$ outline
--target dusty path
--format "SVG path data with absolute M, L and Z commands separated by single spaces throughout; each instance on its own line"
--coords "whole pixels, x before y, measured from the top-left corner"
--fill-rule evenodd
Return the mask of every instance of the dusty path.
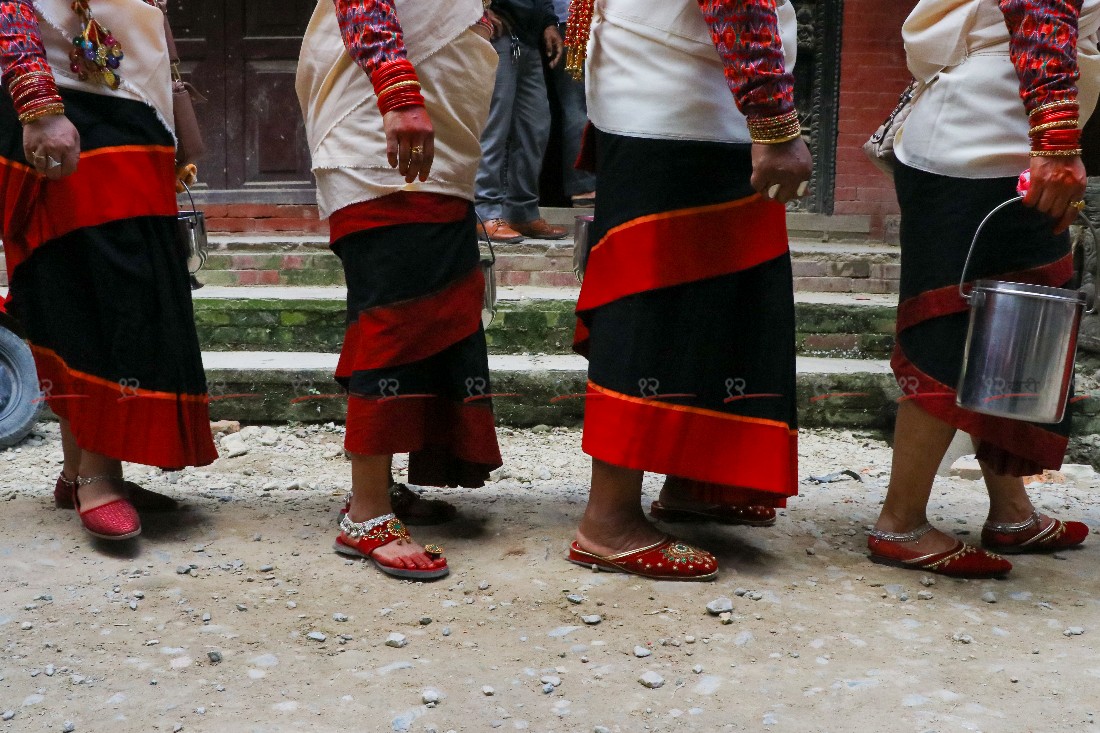
M 864 472 L 866 483 L 806 484 L 773 529 L 681 528 L 682 536 L 717 551 L 724 571 L 717 583 L 679 585 L 590 572 L 561 560 L 583 502 L 587 469 L 575 430 L 506 432 L 503 437 L 508 470 L 483 490 L 439 492 L 460 502 L 461 518 L 440 528 L 418 528 L 415 537 L 444 544 L 454 573 L 435 584 L 402 583 L 329 551 L 347 474 L 336 428 L 284 429 L 248 435 L 249 453 L 198 471 L 141 478 L 146 485 L 188 500 L 184 514 L 146 517 L 145 534 L 134 545 L 94 549 L 72 513 L 53 510 L 48 498 L 60 451 L 55 427 L 43 425 L 38 438 L 0 456 L 0 619 L 0 706 L 2 731 L 172 731 L 525 731 L 587 733 L 594 731 L 1084 731 L 1096 729 L 1100 706 L 1100 540 L 1062 557 L 1021 557 L 1010 581 L 921 583 L 921 574 L 873 566 L 864 558 L 864 529 L 873 519 L 884 488 L 890 452 L 883 442 L 830 432 L 803 434 L 801 476 L 852 468 Z M 933 514 L 941 526 L 976 538 L 986 508 L 978 482 L 942 478 L 935 489 Z M 1041 507 L 1100 529 L 1099 479 L 1094 475 L 1035 488 Z M 734 600 L 730 624 L 708 614 L 705 605 L 722 595 Z M 637 680 L 646 671 L 658 674 L 664 685 L 650 690 Z M 405 646 L 386 646 L 391 632 L 405 636 Z M 580 620 L 595 613 L 598 626 Z

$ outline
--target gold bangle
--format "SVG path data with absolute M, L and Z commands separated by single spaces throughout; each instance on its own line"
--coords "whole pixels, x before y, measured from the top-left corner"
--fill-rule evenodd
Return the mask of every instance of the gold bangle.
M 797 111 L 792 111 L 772 118 L 748 120 L 749 132 L 753 142 L 765 144 L 774 144 L 788 141 L 801 135 L 801 124 L 798 118 Z
M 1065 107 L 1079 107 L 1077 100 L 1062 100 L 1044 104 L 1036 108 L 1029 113 L 1029 118 L 1037 114 L 1054 109 Z
M 25 125 L 33 122 L 39 119 L 50 116 L 64 116 L 65 110 L 63 103 L 54 102 L 40 107 L 19 115 L 19 120 L 21 124 Z
M 421 87 L 421 82 L 414 80 L 406 80 L 404 81 L 397 82 L 385 88 L 376 95 L 380 98 L 388 93 L 396 89 L 408 86 L 415 86 L 419 88 Z
M 1076 157 L 1081 155 L 1082 151 L 1081 149 L 1071 149 L 1069 150 L 1038 150 L 1030 151 L 1029 156 L 1032 157 Z
M 1065 120 L 1052 122 L 1043 124 L 1033 127 L 1029 130 L 1029 136 L 1046 130 L 1055 129 L 1064 129 L 1077 128 L 1079 124 L 1079 118 L 1075 118 Z
M 767 145 L 774 144 L 778 144 L 791 141 L 802 136 L 801 129 L 800 131 L 784 136 L 764 139 L 758 138 L 753 138 L 753 144 L 763 144 Z

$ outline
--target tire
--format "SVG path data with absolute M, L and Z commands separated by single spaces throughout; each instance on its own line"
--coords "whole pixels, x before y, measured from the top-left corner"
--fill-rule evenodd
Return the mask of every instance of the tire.
M 0 327 L 0 446 L 6 447 L 15 445 L 26 437 L 37 423 L 43 404 L 39 400 L 41 394 L 37 374 L 31 351 L 24 341 L 7 328 Z

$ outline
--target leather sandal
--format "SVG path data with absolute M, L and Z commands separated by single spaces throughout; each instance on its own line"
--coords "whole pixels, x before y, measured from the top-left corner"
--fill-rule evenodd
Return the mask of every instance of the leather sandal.
M 718 561 L 708 552 L 695 548 L 667 535 L 663 540 L 648 546 L 610 555 L 603 556 L 583 550 L 575 540 L 571 545 L 566 559 L 570 562 L 602 571 L 626 573 L 659 580 L 694 581 L 707 581 L 715 579 L 718 574 Z
M 408 526 L 428 526 L 440 524 L 450 521 L 458 514 L 454 505 L 440 499 L 429 499 L 410 489 L 406 484 L 392 483 L 389 489 L 389 497 L 394 514 Z M 339 513 L 339 518 L 343 517 L 350 509 L 352 495 L 349 491 L 345 498 L 345 502 Z
M 371 559 L 380 571 L 399 578 L 418 580 L 430 580 L 446 576 L 449 572 L 441 547 L 434 545 L 426 545 L 423 549 L 434 560 L 441 560 L 443 565 L 433 569 L 412 569 L 389 565 L 372 556 L 375 550 L 396 540 L 412 540 L 405 525 L 392 512 L 363 522 L 353 522 L 346 514 L 342 516 L 340 524 L 341 532 L 334 543 L 334 550 L 342 555 Z
M 1056 551 L 1080 545 L 1090 532 L 1088 526 L 1081 522 L 1052 519 L 1048 527 L 1042 528 L 1042 516 L 1036 510 L 1027 520 L 1015 523 L 998 523 L 988 521 L 984 524 L 981 537 L 983 546 L 997 552 L 1008 554 L 1039 553 Z
M 693 508 L 676 508 L 666 506 L 656 499 L 650 506 L 650 515 L 657 520 L 669 522 L 689 522 L 698 523 L 713 522 L 726 525 L 739 525 L 755 527 L 773 526 L 776 522 L 776 512 L 774 508 L 760 505 L 737 506 L 717 505 L 703 505 Z
M 912 532 L 896 533 L 874 530 L 869 531 L 868 544 L 871 560 L 876 563 L 896 567 L 919 570 L 959 578 L 993 578 L 1005 576 L 1013 568 L 1009 561 L 997 555 L 957 540 L 955 546 L 944 552 L 922 554 L 903 545 L 916 541 L 933 530 L 933 525 L 926 523 Z
M 120 478 L 112 476 L 93 476 L 80 478 L 76 481 L 77 489 L 72 492 L 75 509 L 85 530 L 94 537 L 110 540 L 125 540 L 138 536 L 141 532 L 141 524 L 139 514 L 127 498 L 120 498 L 86 511 L 80 508 L 78 491 L 79 487 L 102 481 L 108 481 L 120 484 L 124 483 Z
M 122 485 L 129 501 L 136 509 L 153 512 L 167 512 L 176 510 L 181 506 L 177 500 L 159 493 L 146 489 L 135 483 L 123 480 Z M 54 490 L 54 500 L 56 508 L 65 509 L 75 509 L 74 495 L 77 487 L 77 482 L 65 478 L 62 472 L 58 477 Z

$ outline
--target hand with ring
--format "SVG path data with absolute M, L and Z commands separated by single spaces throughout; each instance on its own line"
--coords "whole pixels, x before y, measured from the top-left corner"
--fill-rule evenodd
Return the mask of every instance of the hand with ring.
M 73 174 L 77 168 L 80 152 L 80 137 L 76 129 L 66 117 L 61 115 L 55 115 L 40 118 L 25 125 L 23 129 L 23 142 L 24 154 L 29 164 L 40 174 L 50 180 L 57 180 Z
M 1067 229 L 1084 207 L 1083 199 L 1087 184 L 1087 177 L 1084 165 L 1079 157 L 1061 157 L 1037 156 L 1031 158 L 1030 169 L 1030 185 L 1024 199 L 1023 203 L 1046 214 L 1055 220 L 1054 231 L 1059 234 Z
M 434 158 L 434 130 L 425 107 L 411 106 L 389 111 L 383 116 L 383 121 L 387 144 L 387 156 L 390 166 L 397 169 L 408 184 L 416 180 L 427 181 Z

